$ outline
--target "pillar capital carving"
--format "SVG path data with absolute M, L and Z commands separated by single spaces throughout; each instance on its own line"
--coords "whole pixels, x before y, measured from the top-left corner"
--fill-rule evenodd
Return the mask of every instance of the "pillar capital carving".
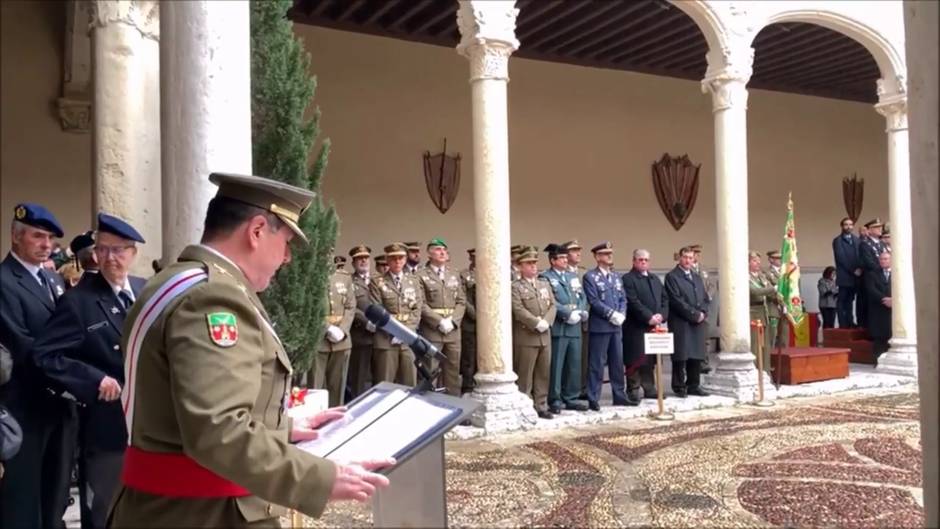
M 515 0 L 461 0 L 457 14 L 458 24 L 462 38 L 456 50 L 469 59 L 471 67 L 471 81 L 483 79 L 495 79 L 508 80 L 508 61 L 510 56 L 520 45 L 515 36 L 516 18 L 519 12 L 515 5 Z
M 105 27 L 115 23 L 123 23 L 135 28 L 146 38 L 150 38 L 154 40 L 159 40 L 159 1 L 155 0 L 92 0 L 89 7 L 91 16 L 91 27 Z
M 718 54 L 710 51 L 707 56 L 709 67 L 705 77 L 702 82 L 702 93 L 711 93 L 713 102 L 713 111 L 719 111 L 734 107 L 746 108 L 747 102 L 747 91 L 746 86 L 752 74 L 754 51 L 752 47 L 742 41 L 739 46 L 722 48 Z
M 882 98 L 882 102 L 875 105 L 876 111 L 885 117 L 887 125 L 886 128 L 887 132 L 899 131 L 908 129 L 907 97 L 903 95 L 897 95 L 893 97 L 886 96 Z

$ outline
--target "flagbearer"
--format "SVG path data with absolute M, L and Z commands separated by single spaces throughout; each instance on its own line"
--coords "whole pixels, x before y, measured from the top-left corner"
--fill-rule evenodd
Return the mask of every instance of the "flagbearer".
M 761 253 L 754 251 L 749 251 L 749 274 L 750 312 L 750 321 L 759 321 L 763 328 L 764 338 L 762 346 L 763 350 L 763 363 L 765 371 L 770 373 L 772 369 L 770 359 L 770 354 L 772 347 L 772 339 L 769 326 L 769 306 L 778 303 L 780 296 L 776 289 L 761 272 Z M 752 325 L 751 330 L 751 347 L 756 357 L 758 349 L 759 337 L 757 329 Z
M 772 347 L 785 347 L 789 342 L 789 326 L 786 318 L 783 300 L 775 299 L 773 303 L 768 306 L 769 322 L 770 326 L 767 331 L 771 339 L 771 343 Z M 779 291 L 782 271 L 781 270 L 781 255 L 780 251 L 774 250 L 768 250 L 766 253 L 769 265 L 765 273 L 766 280 L 776 289 Z
M 424 302 L 422 306 L 419 333 L 439 349 L 448 358 L 442 367 L 443 385 L 449 395 L 460 396 L 462 383 L 460 375 L 461 340 L 461 325 L 466 307 L 466 301 L 460 278 L 456 272 L 446 265 L 449 259 L 447 245 L 441 238 L 435 238 L 428 243 L 427 250 L 429 261 L 427 266 L 420 269 L 416 274 L 423 291 Z
M 290 443 L 313 438 L 320 423 L 343 416 L 334 409 L 303 420 L 289 420 L 285 412 L 292 370 L 290 360 L 257 293 L 266 290 L 278 269 L 291 261 L 291 244 L 308 242 L 297 222 L 315 195 L 309 191 L 259 177 L 214 173 L 209 180 L 220 187 L 207 208 L 202 244 L 187 246 L 176 261 L 147 283 L 128 314 L 122 340 L 125 357 L 125 387 L 121 397 L 130 439 L 125 455 L 121 487 L 117 492 L 110 515 L 110 527 L 219 527 L 276 526 L 289 507 L 310 516 L 319 516 L 329 500 L 367 500 L 377 486 L 388 485 L 388 479 L 368 470 L 390 465 L 391 461 L 339 464 L 311 455 Z
M 313 366 L 313 374 L 312 387 L 328 391 L 329 405 L 333 407 L 341 405 L 344 401 L 346 381 L 352 344 L 350 333 L 352 323 L 356 313 L 356 300 L 355 289 L 350 274 L 342 269 L 337 269 L 330 277 L 326 302 L 327 308 L 324 335 L 319 344 L 318 353 Z

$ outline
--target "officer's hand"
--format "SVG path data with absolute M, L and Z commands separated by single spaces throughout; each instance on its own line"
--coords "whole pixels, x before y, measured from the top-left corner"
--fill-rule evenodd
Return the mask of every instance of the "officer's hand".
M 859 268 L 858 268 L 854 270 L 854 275 L 857 276 L 861 276 L 862 274 L 862 270 Z
M 367 322 L 366 325 L 366 330 L 371 333 L 377 332 L 376 331 L 376 325 L 371 322 Z
M 387 487 L 389 483 L 388 478 L 372 471 L 394 465 L 396 460 L 390 459 L 348 464 L 338 464 L 336 476 L 329 500 L 354 500 L 360 502 L 367 502 L 377 487 Z
M 892 306 L 892 299 L 889 297 L 884 297 L 886 298 L 882 298 L 882 302 L 886 307 L 891 308 Z
M 704 312 L 700 312 L 697 321 L 697 323 L 700 323 L 705 320 L 706 316 Z
M 108 401 L 113 401 L 119 399 L 121 392 L 121 388 L 119 383 L 113 378 L 108 376 L 104 376 L 99 385 L 99 392 L 98 396 L 99 400 Z
M 316 430 L 325 424 L 335 420 L 340 420 L 345 417 L 346 408 L 343 406 L 328 409 L 311 416 L 294 419 L 290 438 L 290 442 L 297 442 L 311 440 L 318 438 L 319 434 Z

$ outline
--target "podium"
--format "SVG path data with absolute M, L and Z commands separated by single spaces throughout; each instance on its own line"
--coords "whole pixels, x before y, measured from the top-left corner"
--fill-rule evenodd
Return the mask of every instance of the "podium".
M 321 439 L 310 443 L 304 449 L 329 459 L 347 461 L 393 456 L 396 460 L 396 466 L 380 471 L 390 479 L 389 487 L 376 490 L 373 499 L 373 522 L 375 527 L 429 527 L 442 528 L 447 526 L 446 489 L 446 471 L 444 455 L 444 434 L 472 414 L 481 404 L 477 402 L 434 392 L 418 390 L 386 381 L 373 387 L 348 404 L 346 414 L 350 419 L 341 424 L 329 424 L 321 429 Z

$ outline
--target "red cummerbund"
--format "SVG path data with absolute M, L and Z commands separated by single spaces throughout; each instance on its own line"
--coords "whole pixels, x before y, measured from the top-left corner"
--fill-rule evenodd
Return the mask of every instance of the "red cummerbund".
M 242 487 L 217 475 L 183 454 L 149 452 L 129 445 L 125 453 L 122 474 L 122 482 L 129 488 L 150 494 L 161 496 L 187 498 L 216 498 L 248 496 L 252 494 Z

